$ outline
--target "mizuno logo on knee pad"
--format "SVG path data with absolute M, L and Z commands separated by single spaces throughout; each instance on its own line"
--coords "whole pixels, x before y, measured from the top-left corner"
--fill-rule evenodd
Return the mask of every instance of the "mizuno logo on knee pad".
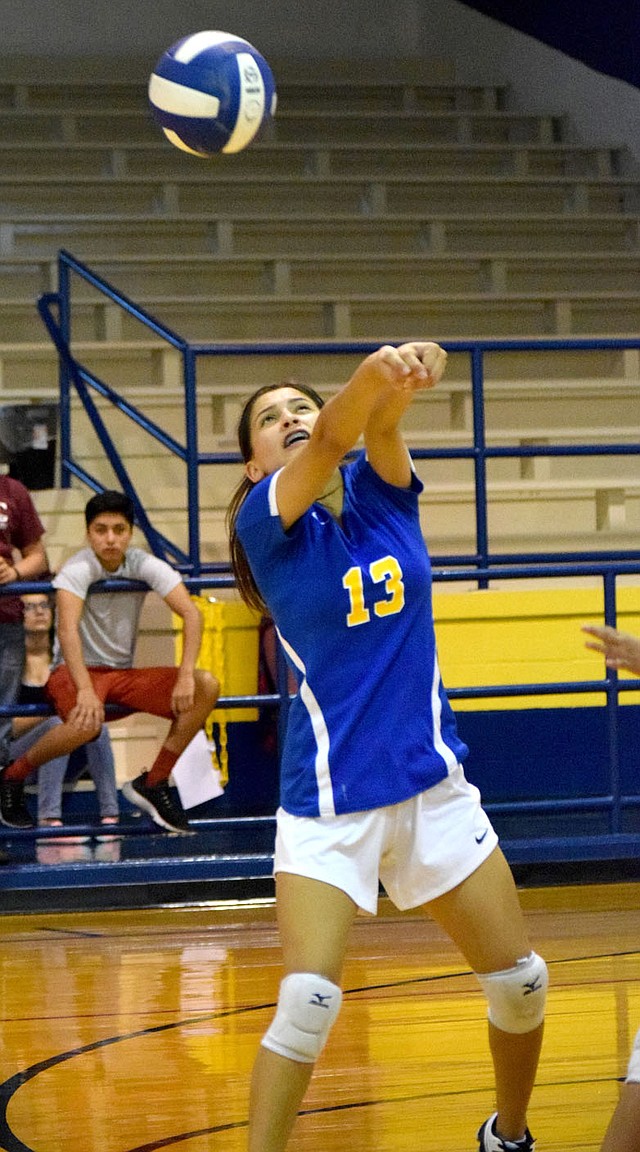
M 324 995 L 324 997 L 321 993 L 315 992 L 309 1002 L 309 1003 L 328 1010 L 329 1008 L 332 997 Z
M 537 977 L 534 981 L 524 984 L 524 995 L 529 995 L 533 993 L 541 990 L 542 986 L 542 980 Z

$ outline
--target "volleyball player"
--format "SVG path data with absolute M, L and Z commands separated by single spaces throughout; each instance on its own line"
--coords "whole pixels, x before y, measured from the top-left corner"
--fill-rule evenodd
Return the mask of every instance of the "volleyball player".
M 380 348 L 361 363 L 349 381 L 326 405 L 311 388 L 290 383 L 260 388 L 245 406 L 238 432 L 246 472 L 230 504 L 228 521 L 234 570 L 243 599 L 272 616 L 299 687 L 290 709 L 283 753 L 274 868 L 284 971 L 276 1013 L 262 1041 L 254 1067 L 250 1100 L 249 1144 L 251 1152 L 283 1152 L 314 1067 L 340 1008 L 342 970 L 351 927 L 359 909 L 376 912 L 379 880 L 398 909 L 424 907 L 457 944 L 476 974 L 489 1003 L 489 1041 L 495 1071 L 496 1110 L 477 1132 L 481 1152 L 532 1152 L 535 1143 L 527 1127 L 527 1108 L 534 1083 L 542 1039 L 548 970 L 529 942 L 513 878 L 475 788 L 466 781 L 462 764 L 467 753 L 440 679 L 432 616 L 429 559 L 421 531 L 417 501 L 421 489 L 400 431 L 400 419 L 416 394 L 439 383 L 447 356 L 437 344 L 418 342 Z M 342 461 L 363 435 L 365 448 L 352 463 Z
M 640 1029 L 635 1038 L 628 1064 L 625 1080 L 617 1106 L 612 1116 L 600 1152 L 637 1152 L 640 1148 Z M 585 643 L 587 647 L 603 655 L 607 666 L 616 670 L 629 671 L 640 676 L 640 639 L 630 634 L 609 626 L 585 625 L 582 630 L 592 638 Z

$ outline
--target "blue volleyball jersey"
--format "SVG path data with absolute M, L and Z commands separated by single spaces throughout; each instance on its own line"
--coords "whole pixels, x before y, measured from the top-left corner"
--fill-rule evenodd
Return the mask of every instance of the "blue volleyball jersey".
M 467 754 L 440 679 L 433 624 L 430 562 L 420 528 L 418 502 L 422 484 L 414 474 L 410 488 L 402 489 L 383 482 L 362 454 L 342 469 L 345 490 L 341 525 L 320 503 L 314 503 L 286 533 L 278 515 L 275 492 L 278 473 L 261 480 L 250 492 L 238 515 L 237 530 L 255 579 L 276 626 L 300 689 L 291 705 L 281 766 L 281 805 L 291 814 L 309 816 L 341 814 L 398 803 L 438 783 Z

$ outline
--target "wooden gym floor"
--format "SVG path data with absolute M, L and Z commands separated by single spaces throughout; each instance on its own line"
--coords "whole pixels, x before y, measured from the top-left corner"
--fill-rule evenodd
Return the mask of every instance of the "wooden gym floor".
M 279 954 L 272 902 L 157 908 L 146 910 L 0 916 L 0 977 L 2 993 L 0 1148 L 6 1152 L 151 1152 L 155 1150 L 238 1152 L 245 1147 L 248 1082 L 255 1049 L 272 1013 L 279 981 Z M 344 979 L 345 1005 L 316 1071 L 291 1146 L 300 1152 L 474 1152 L 476 1127 L 493 1110 L 491 1069 L 485 1041 L 485 1006 L 474 979 L 447 940 L 429 920 L 397 912 L 383 900 L 379 917 L 358 919 Z M 632 883 L 525 889 L 522 894 L 534 945 L 548 960 L 551 975 L 546 1042 L 529 1121 L 541 1152 L 591 1152 L 598 1149 L 623 1076 L 633 1035 L 640 1024 L 640 887 Z

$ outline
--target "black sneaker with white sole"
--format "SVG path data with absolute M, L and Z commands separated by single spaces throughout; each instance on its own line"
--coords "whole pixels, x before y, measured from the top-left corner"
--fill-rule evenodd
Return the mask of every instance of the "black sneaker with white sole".
M 175 799 L 167 780 L 155 786 L 147 786 L 145 782 L 148 773 L 143 773 L 132 781 L 125 782 L 122 787 L 122 793 L 129 801 L 150 815 L 155 823 L 169 831 L 185 834 L 191 834 L 186 814 L 176 794 Z
M 498 1136 L 495 1132 L 495 1121 L 498 1113 L 494 1113 L 481 1127 L 478 1132 L 477 1137 L 479 1144 L 479 1152 L 535 1152 L 535 1141 L 528 1129 L 526 1129 L 524 1137 L 517 1141 L 508 1141 Z
M 3 770 L 0 774 L 0 822 L 5 825 L 17 829 L 32 828 L 36 825 L 27 808 L 24 797 L 24 780 L 7 780 Z

